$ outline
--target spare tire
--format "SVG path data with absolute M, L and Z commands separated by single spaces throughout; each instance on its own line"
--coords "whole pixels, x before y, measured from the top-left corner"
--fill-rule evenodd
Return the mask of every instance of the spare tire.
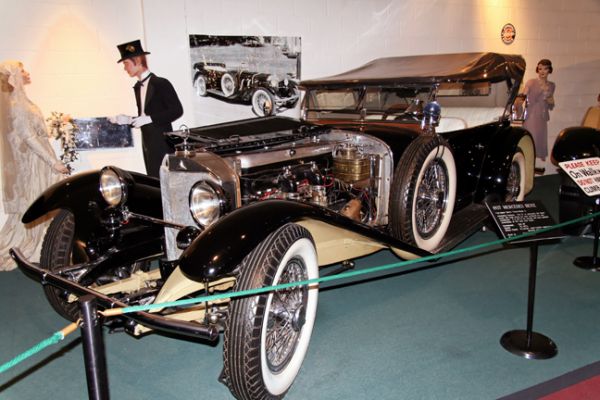
M 455 203 L 457 183 L 455 159 L 447 142 L 440 137 L 423 135 L 416 138 L 407 148 L 403 154 L 396 168 L 392 185 L 390 208 L 390 228 L 393 236 L 408 243 L 428 251 L 432 251 L 440 245 L 448 229 Z

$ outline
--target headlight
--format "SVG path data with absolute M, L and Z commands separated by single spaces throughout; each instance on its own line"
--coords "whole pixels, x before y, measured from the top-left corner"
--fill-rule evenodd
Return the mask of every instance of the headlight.
M 202 181 L 195 184 L 190 191 L 189 198 L 189 205 L 192 216 L 199 225 L 206 227 L 218 219 L 224 210 L 225 200 L 223 192 L 218 186 L 205 181 Z
M 115 207 L 124 203 L 127 196 L 127 187 L 123 179 L 116 170 L 111 167 L 106 167 L 101 170 L 99 188 L 103 198 L 110 207 Z
M 276 75 L 270 75 L 267 79 L 271 87 L 278 87 L 279 85 L 280 80 L 279 79 Z

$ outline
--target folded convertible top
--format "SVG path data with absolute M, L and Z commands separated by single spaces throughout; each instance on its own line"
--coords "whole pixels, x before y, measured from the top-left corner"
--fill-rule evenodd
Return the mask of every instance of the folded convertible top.
M 307 89 L 322 87 L 342 86 L 383 83 L 396 83 L 400 84 L 411 83 L 415 84 L 454 81 L 472 82 L 481 81 L 487 81 L 496 82 L 510 79 L 513 83 L 521 82 L 525 69 L 525 60 L 519 55 L 509 55 L 485 52 L 473 53 L 463 53 L 389 57 L 376 59 L 360 67 L 333 76 L 317 79 L 302 81 L 300 87 Z

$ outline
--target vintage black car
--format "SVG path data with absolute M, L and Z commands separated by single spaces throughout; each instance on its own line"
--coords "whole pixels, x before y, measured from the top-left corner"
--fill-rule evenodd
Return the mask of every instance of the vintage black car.
M 87 293 L 96 296 L 101 308 L 165 302 L 219 292 L 237 291 L 318 278 L 328 267 L 388 248 L 402 259 L 413 259 L 448 249 L 482 226 L 488 218 L 483 203 L 519 200 L 533 187 L 534 146 L 529 132 L 511 125 L 511 107 L 526 67 L 522 57 L 487 52 L 380 59 L 342 75 L 302 83 L 307 95 L 303 105 L 304 121 L 273 116 L 172 132 L 186 139 L 176 153 L 165 157 L 158 179 L 110 166 L 98 171 L 81 173 L 49 188 L 27 211 L 22 220 L 27 223 L 53 211 L 58 211 L 45 237 L 39 267 L 28 261 L 17 251 L 13 253 L 24 273 L 43 281 L 48 300 L 58 313 L 73 321 L 79 315 L 77 297 Z M 315 319 L 319 286 L 313 283 L 259 295 L 199 303 L 192 307 L 168 307 L 121 317 L 126 330 L 137 336 L 154 329 L 215 340 L 223 333 L 223 371 L 220 378 L 236 397 L 248 399 L 282 398 L 293 383 L 306 353 Z
M 582 125 L 563 129 L 559 134 L 554 144 L 551 155 L 552 162 L 556 165 L 560 162 L 577 160 L 600 156 L 600 107 L 596 106 L 588 109 L 583 119 Z M 559 199 L 559 222 L 564 222 L 591 214 L 594 210 L 596 198 L 587 196 L 565 172 L 559 169 L 560 178 Z M 592 227 L 590 223 L 585 221 L 580 223 L 567 225 L 561 229 L 567 233 L 573 235 L 579 235 L 590 233 Z
M 293 108 L 298 101 L 299 93 L 296 82 L 289 74 L 282 76 L 257 72 L 251 72 L 244 69 L 228 69 L 224 63 L 211 63 L 199 62 L 194 64 L 194 85 L 197 95 L 203 97 L 211 93 L 217 97 L 240 101 L 251 104 L 253 112 L 259 117 L 272 115 L 285 108 Z

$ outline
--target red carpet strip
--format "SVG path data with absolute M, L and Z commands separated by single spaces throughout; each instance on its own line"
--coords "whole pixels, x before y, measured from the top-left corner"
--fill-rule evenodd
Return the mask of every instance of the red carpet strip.
M 501 398 L 498 400 L 596 400 L 600 400 L 600 362 L 596 362 L 558 377 L 526 389 Z

